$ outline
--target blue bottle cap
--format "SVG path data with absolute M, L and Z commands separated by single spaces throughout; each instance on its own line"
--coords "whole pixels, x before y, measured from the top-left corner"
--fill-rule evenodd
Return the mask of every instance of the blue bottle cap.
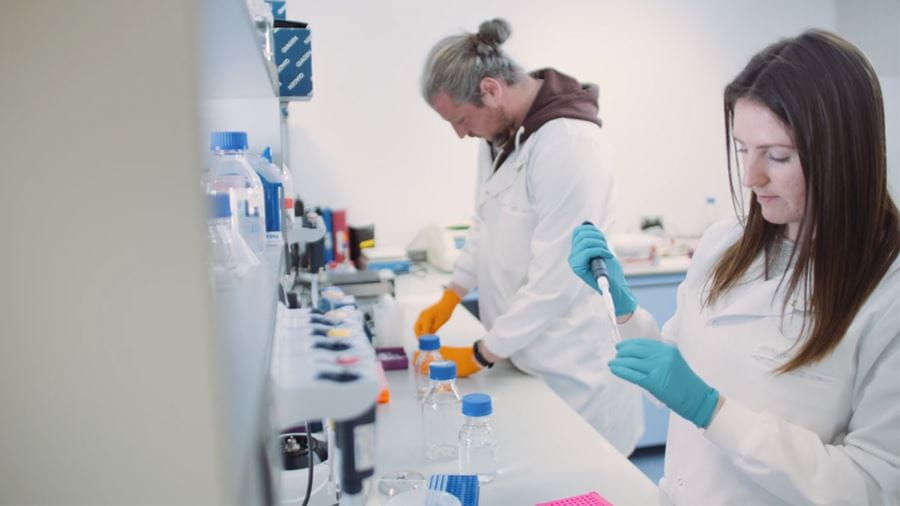
M 440 347 L 440 340 L 438 336 L 433 334 L 425 334 L 420 337 L 418 342 L 419 350 L 424 351 L 429 351 L 438 350 Z
M 221 150 L 248 150 L 248 138 L 246 132 L 238 131 L 218 131 L 211 133 L 210 140 L 210 147 L 212 151 Z
M 271 148 L 267 146 L 261 153 L 261 157 L 266 160 L 270 163 L 272 163 L 272 161 Z
M 429 364 L 429 375 L 431 380 L 450 380 L 456 378 L 456 363 L 452 361 L 434 361 Z
M 492 414 L 492 403 L 491 398 L 489 395 L 482 393 L 472 393 L 464 396 L 462 402 L 462 413 L 466 416 L 471 416 L 475 417 L 486 416 Z
M 225 193 L 219 193 L 215 194 L 207 195 L 208 211 L 210 218 L 222 218 L 229 217 L 232 215 L 231 211 L 229 194 Z

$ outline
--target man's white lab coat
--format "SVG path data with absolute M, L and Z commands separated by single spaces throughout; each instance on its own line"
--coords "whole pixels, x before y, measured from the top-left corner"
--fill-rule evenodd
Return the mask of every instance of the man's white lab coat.
M 491 352 L 508 359 L 521 370 L 542 377 L 548 385 L 624 454 L 631 453 L 644 428 L 639 389 L 613 376 L 606 363 L 615 356 L 613 330 L 601 297 L 574 275 L 567 263 L 573 228 L 587 219 L 606 230 L 612 221 L 613 183 L 609 170 L 607 149 L 602 130 L 595 123 L 559 117 L 546 123 L 519 146 L 519 134 L 510 143 L 514 149 L 495 173 L 487 143 L 480 152 L 475 217 L 454 271 L 453 281 L 467 290 L 478 288 L 480 319 L 488 330 L 483 342 Z

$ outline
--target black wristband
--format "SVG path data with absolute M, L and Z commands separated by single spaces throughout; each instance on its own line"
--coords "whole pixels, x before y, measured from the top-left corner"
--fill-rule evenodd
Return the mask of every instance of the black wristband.
M 476 341 L 473 345 L 473 354 L 476 361 L 481 366 L 485 368 L 489 368 L 493 367 L 494 363 L 489 361 L 483 356 L 479 350 L 478 345 L 480 341 Z

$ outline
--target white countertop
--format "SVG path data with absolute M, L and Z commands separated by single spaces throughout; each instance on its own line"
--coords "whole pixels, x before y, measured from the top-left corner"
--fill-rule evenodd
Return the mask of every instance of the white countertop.
M 657 504 L 659 494 L 653 483 L 613 447 L 539 379 L 520 372 L 507 363 L 469 378 L 462 378 L 457 382 L 461 393 L 483 392 L 491 395 L 494 406 L 493 422 L 498 440 L 498 475 L 494 482 L 481 486 L 480 505 L 527 505 L 596 491 L 617 506 Z M 377 407 L 377 432 L 376 471 L 372 486 L 370 505 L 382 504 L 387 499 L 377 491 L 377 478 L 386 473 L 411 470 L 421 472 L 426 478 L 432 474 L 455 474 L 459 473 L 455 462 L 427 463 L 423 456 L 421 415 L 412 380 L 407 371 L 389 371 L 387 375 L 391 390 L 391 403 Z
M 686 256 L 673 256 L 671 257 L 659 257 L 655 263 L 644 262 L 638 263 L 623 263 L 623 270 L 626 276 L 640 276 L 670 274 L 681 274 L 686 272 L 690 264 L 691 259 Z
M 451 275 L 436 269 L 428 265 L 423 264 L 424 270 L 408 274 L 398 275 L 395 282 L 396 292 L 402 296 L 413 294 L 435 293 L 439 296 L 443 287 L 450 283 Z M 668 256 L 666 257 L 659 257 L 655 263 L 647 262 L 623 263 L 624 274 L 631 277 L 672 274 L 684 274 L 690 265 L 691 259 L 687 256 Z
M 655 485 L 538 378 L 522 373 L 504 361 L 491 369 L 457 381 L 461 394 L 483 392 L 491 395 L 494 403 L 493 423 L 497 434 L 499 471 L 497 479 L 481 488 L 481 505 L 527 505 L 595 491 L 617 506 L 657 504 L 659 495 Z M 418 471 L 427 477 L 434 473 L 457 474 L 456 462 L 433 463 L 424 461 L 423 453 L 420 410 L 409 370 L 387 372 L 391 393 L 391 403 L 377 407 L 377 432 L 376 473 L 371 485 L 369 505 L 382 505 L 387 499 L 377 491 L 377 478 L 386 473 L 401 471 Z M 410 351 L 415 342 L 411 326 L 420 310 L 437 300 L 449 276 L 431 273 L 425 277 L 401 276 L 397 281 L 398 301 L 404 312 L 404 343 Z M 463 345 L 472 342 L 484 333 L 481 323 L 459 305 L 450 320 L 439 332 L 444 343 Z

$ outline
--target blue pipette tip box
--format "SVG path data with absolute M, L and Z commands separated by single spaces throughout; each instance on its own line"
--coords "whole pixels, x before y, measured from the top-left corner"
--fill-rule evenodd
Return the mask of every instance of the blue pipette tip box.
M 430 476 L 429 483 L 429 489 L 443 491 L 451 494 L 455 496 L 459 499 L 462 506 L 477 506 L 479 502 L 479 482 L 476 475 L 456 475 L 438 474 Z

